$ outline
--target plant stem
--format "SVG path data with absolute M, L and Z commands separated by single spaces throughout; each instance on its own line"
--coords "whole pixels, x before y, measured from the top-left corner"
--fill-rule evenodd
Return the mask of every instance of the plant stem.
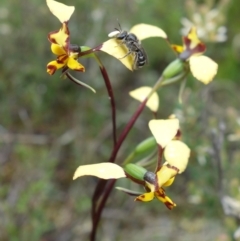
M 108 186 L 104 192 L 103 191 L 108 181 L 101 179 L 100 179 L 95 189 L 92 200 L 92 229 L 90 235 L 90 241 L 95 241 L 96 233 L 99 221 L 100 221 L 101 214 L 107 200 L 116 181 L 115 179 L 109 181 L 109 185 Z M 116 159 L 117 154 L 122 144 L 125 139 L 138 118 L 142 112 L 148 100 L 155 91 L 156 91 L 167 82 L 168 83 L 174 83 L 184 78 L 184 77 L 188 74 L 184 72 L 184 73 L 170 79 L 165 80 L 162 76 L 158 79 L 152 90 L 145 99 L 139 106 L 134 114 L 129 121 L 119 137 L 119 138 L 113 150 L 109 159 L 109 163 L 110 162 L 114 163 Z M 101 198 L 97 211 L 96 209 L 99 198 L 102 193 L 102 200 Z
M 112 119 L 113 137 L 113 143 L 115 148 L 115 146 L 117 141 L 116 130 L 116 112 L 115 101 L 113 91 L 109 77 L 107 72 L 105 68 L 96 54 L 95 57 L 98 60 L 99 64 L 100 70 L 104 79 L 105 83 L 108 93 L 109 98 L 111 105 L 111 113 Z
M 99 197 L 107 182 L 108 181 L 100 179 L 98 183 L 95 190 L 92 200 L 92 220 L 93 224 L 90 236 L 90 241 L 95 241 L 96 232 L 97 228 L 101 215 L 102 211 L 104 207 L 108 197 L 114 185 L 116 180 L 111 180 L 109 185 L 107 189 L 105 191 L 98 207 L 98 209 L 96 212 L 96 205 Z M 113 150 L 109 159 L 109 162 L 115 162 L 116 157 L 119 150 L 123 142 L 127 136 L 136 121 L 143 110 L 150 96 L 159 88 L 161 83 L 163 79 L 161 76 L 155 85 L 152 90 L 142 103 L 141 103 L 136 111 L 130 120 L 127 124 L 120 136 Z
M 154 173 L 157 173 L 160 169 L 162 165 L 162 158 L 164 149 L 158 144 L 158 153 L 157 164 L 156 169 Z
M 113 129 L 113 144 L 115 148 L 115 146 L 117 141 L 116 128 L 116 112 L 115 101 L 113 91 L 109 77 L 107 72 L 106 69 L 102 63 L 100 59 L 94 52 L 99 51 L 102 45 L 100 45 L 92 49 L 89 49 L 83 52 L 79 52 L 79 57 L 87 56 L 88 55 L 94 58 L 98 64 L 102 75 L 103 77 L 110 101 L 111 105 L 112 127 Z M 87 48 L 86 46 L 85 48 Z
M 90 241 L 95 241 L 96 235 L 97 232 L 96 232 L 98 225 L 102 212 L 102 211 L 109 196 L 113 188 L 116 181 L 116 179 L 113 179 L 112 181 L 111 179 L 105 191 L 101 201 L 98 207 L 98 211 L 96 212 L 93 220 L 92 221 L 92 230 L 90 234 Z

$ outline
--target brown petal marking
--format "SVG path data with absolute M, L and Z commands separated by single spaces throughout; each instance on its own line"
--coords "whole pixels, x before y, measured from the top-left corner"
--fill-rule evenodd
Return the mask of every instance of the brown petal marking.
M 56 72 L 57 68 L 53 65 L 48 65 L 47 68 L 47 74 L 48 72 L 51 76 L 52 75 Z
M 177 167 L 173 166 L 172 166 L 169 164 L 165 165 L 169 168 L 170 168 L 176 171 L 177 172 L 179 172 L 179 169 Z
M 179 56 L 180 59 L 185 60 L 186 60 L 191 56 L 195 54 L 200 54 L 204 52 L 205 52 L 206 48 L 205 44 L 201 42 L 200 42 L 193 48 L 191 48 L 191 46 L 192 40 L 186 36 L 187 37 L 183 37 L 183 41 L 185 48 L 185 49 Z
M 172 210 L 175 206 L 176 208 L 176 204 L 175 203 L 171 203 L 167 201 L 165 202 L 164 203 L 169 210 Z
M 58 44 L 55 40 L 54 37 L 52 40 L 51 35 L 55 34 L 59 32 L 59 30 L 55 30 L 57 31 L 53 31 L 48 34 L 48 39 L 51 43 Z
M 67 56 L 69 55 L 63 54 L 65 55 L 58 56 L 57 59 L 57 63 L 62 64 L 64 64 L 69 57 Z
M 135 199 L 137 201 L 143 201 L 139 198 L 141 197 L 143 200 L 145 197 L 144 193 L 143 195 L 140 196 Z

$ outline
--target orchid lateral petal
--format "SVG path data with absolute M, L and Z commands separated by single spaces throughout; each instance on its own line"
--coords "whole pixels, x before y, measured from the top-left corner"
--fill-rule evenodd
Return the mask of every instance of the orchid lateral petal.
M 59 63 L 59 62 L 54 60 L 54 61 L 49 62 L 47 65 L 47 73 L 50 73 L 48 74 L 53 75 L 56 71 L 57 70 L 61 68 L 66 64 L 64 63 Z
M 190 155 L 190 150 L 188 146 L 184 143 L 178 140 L 172 140 L 166 147 L 164 152 L 164 156 L 166 160 L 171 166 L 176 167 L 179 171 L 179 173 L 181 173 L 186 169 Z
M 138 196 L 142 194 L 142 193 L 128 189 L 121 187 L 115 187 L 116 189 L 124 192 L 128 194 L 129 195 L 134 196 Z
M 134 199 L 136 200 L 134 201 L 140 201 L 147 202 L 152 201 L 154 197 L 154 193 L 152 192 L 148 192 L 150 193 L 146 193 L 142 194 Z
M 126 177 L 124 170 L 119 166 L 117 164 L 111 163 L 99 163 L 97 164 L 92 164 L 80 166 L 77 168 L 74 174 L 73 179 L 74 180 L 79 177 L 87 175 L 94 176 L 104 179 L 117 179 Z
M 167 165 L 163 165 L 160 170 L 156 173 L 157 177 L 158 185 L 160 187 L 164 186 L 168 186 L 172 183 L 169 184 L 168 182 L 172 182 L 170 180 L 179 173 L 178 172 L 176 169 L 171 168 Z
M 144 86 L 139 88 L 138 88 L 130 92 L 129 93 L 130 96 L 137 100 L 141 102 L 143 102 L 152 90 L 152 88 L 150 87 Z M 159 97 L 157 93 L 155 92 L 154 92 L 147 101 L 146 106 L 150 108 L 151 111 L 156 112 L 157 112 L 159 105 Z
M 179 120 L 177 119 L 168 119 L 166 120 L 151 120 L 149 123 L 149 127 L 158 144 L 163 148 L 165 148 L 165 147 L 175 136 L 176 135 L 179 128 Z
M 80 85 L 89 89 L 93 92 L 96 93 L 96 90 L 92 88 L 92 87 L 81 81 L 72 76 L 69 72 L 68 74 L 74 82 L 75 82 Z
M 218 65 L 218 64 L 208 57 L 203 55 L 199 56 L 194 56 L 190 57 L 189 61 L 190 65 L 190 69 L 194 77 L 200 81 L 205 84 L 207 84 L 212 81 L 212 80 L 217 73 Z
M 125 45 L 120 42 L 122 41 L 117 41 L 117 39 L 116 38 L 112 38 L 103 43 L 101 48 L 99 49 L 104 52 L 105 52 L 119 60 L 130 70 L 133 71 L 134 59 L 134 58 L 133 54 L 128 54 L 128 50 Z
M 54 15 L 58 18 L 61 23 L 69 21 L 69 20 L 75 9 L 75 7 L 73 6 L 68 6 L 66 5 L 53 0 L 46 0 L 46 2 L 49 8 L 53 15 Z
M 137 39 L 141 40 L 152 37 L 160 37 L 166 39 L 167 37 L 166 33 L 161 29 L 158 27 L 153 25 L 145 24 L 141 23 L 134 26 L 129 30 L 129 32 L 134 34 L 139 38 Z

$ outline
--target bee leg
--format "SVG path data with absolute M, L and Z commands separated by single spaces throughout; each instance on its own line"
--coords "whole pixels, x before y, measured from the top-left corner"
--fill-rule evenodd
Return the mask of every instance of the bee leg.
M 126 57 L 132 53 L 130 50 L 127 54 L 120 58 L 118 59 L 122 59 Z
M 132 66 L 133 70 L 135 70 L 139 69 L 138 62 L 137 58 L 135 56 L 134 62 Z
M 114 47 L 118 47 L 121 46 L 125 44 L 125 41 L 120 41 L 122 42 L 118 43 L 119 44 Z M 118 40 L 118 42 L 119 42 L 119 41 Z

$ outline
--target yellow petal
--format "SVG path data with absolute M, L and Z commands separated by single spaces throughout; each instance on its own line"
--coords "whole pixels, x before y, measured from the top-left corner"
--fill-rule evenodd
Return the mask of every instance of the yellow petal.
M 172 49 L 176 52 L 178 53 L 182 53 L 184 51 L 184 47 L 179 45 L 171 45 Z
M 64 63 L 60 63 L 56 61 L 52 61 L 48 63 L 47 68 L 47 72 L 51 75 L 52 75 L 56 72 L 55 71 L 61 68 L 65 65 Z
M 190 57 L 189 61 L 190 65 L 190 69 L 194 77 L 205 84 L 207 84 L 212 81 L 217 72 L 218 66 L 218 64 L 208 57 L 206 56 L 200 55 L 202 56 L 194 56 Z
M 141 102 L 143 102 L 148 95 L 152 90 L 152 88 L 150 87 L 144 86 L 129 92 L 129 94 L 130 96 L 137 100 Z M 159 98 L 157 93 L 155 91 L 148 100 L 146 104 L 146 106 L 150 108 L 151 111 L 156 112 L 157 112 L 159 105 Z
M 135 199 L 135 201 L 139 201 L 148 202 L 152 200 L 153 200 L 154 196 L 154 193 L 152 192 L 148 192 L 150 193 L 145 193 L 139 196 Z
M 145 180 L 145 184 L 148 189 L 149 190 L 153 193 L 155 190 L 155 183 L 153 184 L 146 181 Z
M 159 27 L 147 24 L 145 24 L 141 23 L 143 24 L 138 24 L 132 27 L 129 31 L 129 32 L 134 34 L 139 38 L 137 39 L 141 40 L 152 37 L 156 37 L 167 38 L 167 36 L 165 32 L 161 29 Z
M 73 6 L 68 6 L 66 5 L 53 0 L 46 0 L 46 2 L 49 8 L 53 15 L 54 15 L 58 18 L 61 23 L 66 22 L 69 20 L 75 9 L 75 7 Z
M 65 51 L 68 50 L 69 46 L 69 35 L 70 35 L 68 27 L 66 23 L 63 23 L 63 24 L 60 30 L 49 33 L 48 38 L 51 43 L 56 44 L 65 49 Z
M 157 191 L 155 194 L 155 195 L 158 200 L 164 203 L 167 207 L 167 208 L 171 210 L 175 207 L 176 207 L 176 205 L 169 197 L 164 194 L 162 197 L 162 195 L 158 195 Z
M 158 182 L 158 185 L 159 187 L 166 186 L 165 184 L 176 175 L 177 175 L 178 171 L 167 166 L 168 165 L 163 165 L 160 170 L 156 173 Z
M 177 119 L 168 119 L 166 120 L 151 120 L 149 123 L 149 127 L 158 144 L 163 148 L 165 148 L 165 147 L 175 136 L 176 135 L 179 128 L 179 120 Z
M 56 44 L 51 44 L 51 50 L 54 54 L 58 56 L 61 55 L 66 54 L 66 52 L 60 45 Z
M 126 177 L 124 170 L 119 166 L 117 164 L 111 163 L 97 163 L 99 164 L 94 164 L 79 166 L 76 170 L 74 174 L 73 179 L 75 179 L 79 177 L 87 175 L 94 176 L 104 179 L 117 179 L 121 178 Z
M 173 181 L 174 183 L 175 177 L 175 176 L 171 178 L 167 181 L 167 182 L 163 184 L 164 187 L 172 185 Z
M 78 61 L 71 57 L 68 58 L 67 66 L 71 69 L 77 71 L 85 72 L 85 70 L 84 66 L 79 63 Z
M 187 38 L 191 41 L 190 48 L 190 49 L 194 49 L 200 42 L 201 44 L 201 42 L 198 37 L 197 34 L 197 32 L 196 27 L 192 27 L 189 32 L 187 36 Z
M 190 150 L 188 146 L 184 143 L 178 140 L 172 140 L 166 147 L 164 151 L 164 156 L 166 160 L 170 165 L 179 169 L 179 173 L 181 173 L 186 169 L 188 162 L 190 154 Z
M 121 61 L 129 70 L 133 71 L 134 61 L 134 55 L 132 54 L 126 55 L 128 54 L 128 50 L 125 45 L 120 42 L 122 41 L 117 41 L 116 38 L 112 38 L 105 42 L 103 44 L 100 50 L 104 52 L 105 52 Z

